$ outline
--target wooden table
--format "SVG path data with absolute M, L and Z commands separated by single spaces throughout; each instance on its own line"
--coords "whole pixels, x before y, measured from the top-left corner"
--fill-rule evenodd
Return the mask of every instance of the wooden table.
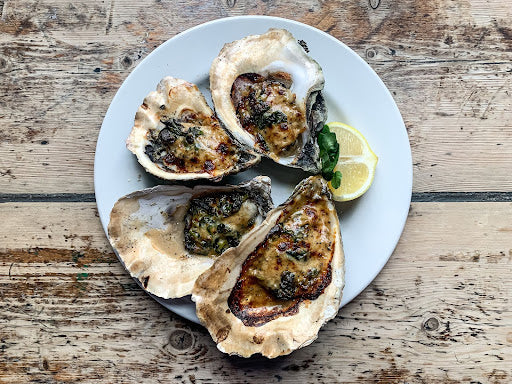
M 185 382 L 271 382 L 470 383 L 512 383 L 512 66 L 512 7 L 507 0 L 383 0 L 307 1 L 239 0 L 215 1 L 187 0 L 126 1 L 0 0 L 0 383 L 114 382 L 119 383 Z M 115 257 L 100 226 L 93 191 L 93 162 L 96 140 L 104 114 L 121 82 L 146 55 L 167 39 L 192 26 L 221 17 L 245 14 L 268 14 L 294 19 L 321 28 L 346 43 L 374 68 L 391 91 L 403 115 L 411 142 L 414 166 L 414 193 L 407 225 L 396 251 L 375 281 L 321 330 L 317 342 L 288 356 L 269 361 L 263 358 L 241 359 L 221 354 L 204 329 L 167 311 L 139 289 Z

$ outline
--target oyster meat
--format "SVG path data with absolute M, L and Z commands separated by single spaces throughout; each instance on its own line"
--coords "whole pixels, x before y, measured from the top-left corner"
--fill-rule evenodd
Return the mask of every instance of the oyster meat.
M 127 148 L 136 155 L 139 162 L 148 172 L 163 179 L 172 180 L 210 179 L 216 181 L 220 180 L 223 176 L 241 171 L 259 162 L 260 157 L 243 149 L 235 143 L 219 123 L 217 118 L 196 85 L 180 79 L 165 77 L 159 84 L 156 91 L 151 92 L 137 111 L 133 128 L 127 140 Z
M 320 65 L 310 57 L 289 31 L 278 29 L 271 29 L 262 35 L 252 35 L 225 45 L 219 54 L 214 60 L 210 69 L 210 86 L 216 114 L 229 132 L 241 143 L 283 165 L 300 168 L 315 173 L 320 173 L 321 165 L 316 137 L 328 116 L 322 92 L 324 85 L 324 77 Z
M 265 176 L 258 176 L 252 180 L 236 186 L 198 186 L 191 188 L 180 186 L 160 186 L 135 192 L 123 197 L 116 202 L 111 212 L 108 228 L 109 240 L 132 276 L 138 279 L 147 291 L 162 298 L 176 298 L 190 294 L 196 278 L 213 264 L 214 260 L 228 248 L 238 245 L 247 235 L 250 230 L 262 222 L 266 214 L 272 207 L 270 192 L 270 179 Z
M 221 351 L 246 357 L 258 353 L 271 358 L 289 353 L 314 341 L 321 326 L 336 315 L 339 308 L 344 282 L 344 256 L 337 213 L 326 181 L 319 176 L 313 176 L 302 181 L 288 200 L 283 204 L 269 212 L 263 223 L 253 229 L 237 247 L 228 250 L 214 262 L 213 266 L 197 278 L 192 294 L 192 299 L 196 304 L 196 313 L 201 322 L 205 325 Z

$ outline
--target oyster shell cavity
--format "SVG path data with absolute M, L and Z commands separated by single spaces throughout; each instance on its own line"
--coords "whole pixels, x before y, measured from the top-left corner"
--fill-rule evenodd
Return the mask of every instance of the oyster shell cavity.
M 319 125 L 322 126 L 328 116 L 323 99 L 320 95 L 324 85 L 324 78 L 320 65 L 309 56 L 289 31 L 278 29 L 271 29 L 262 35 L 252 35 L 225 45 L 210 67 L 210 87 L 216 112 L 220 120 L 228 131 L 241 143 L 261 154 L 281 164 L 317 173 L 320 171 L 319 149 L 316 140 Z M 249 75 L 259 76 L 266 80 L 253 80 L 258 84 L 245 93 L 237 91 L 239 77 Z M 277 111 L 285 114 L 287 119 L 272 119 L 271 115 Z M 233 97 L 233 93 L 238 94 L 243 93 L 242 97 Z M 308 150 L 308 156 L 303 155 L 304 150 Z
M 172 186 L 160 186 L 135 192 L 119 199 L 112 208 L 108 230 L 109 240 L 130 274 L 141 282 L 144 288 L 149 292 L 163 298 L 176 298 L 190 294 L 196 278 L 213 264 L 214 259 L 228 248 L 239 244 L 248 234 L 250 229 L 262 222 L 266 214 L 272 207 L 272 201 L 270 195 L 270 179 L 265 176 L 259 176 L 250 181 L 234 186 L 198 186 L 191 188 L 176 185 Z M 193 210 L 194 200 L 198 206 L 203 201 L 207 211 Z M 194 244 L 199 244 L 204 252 L 195 252 Z
M 344 282 L 344 257 L 338 218 L 327 184 L 320 176 L 312 176 L 299 184 L 288 200 L 268 213 L 262 224 L 254 228 L 238 246 L 230 249 L 217 258 L 213 265 L 197 279 L 192 294 L 192 300 L 196 302 L 196 312 L 201 322 L 205 325 L 221 351 L 246 357 L 258 353 L 271 358 L 289 353 L 314 341 L 321 326 L 336 315 L 340 304 Z
M 181 180 L 208 179 L 217 181 L 226 175 L 236 173 L 255 164 L 260 160 L 259 156 L 247 151 L 237 144 L 223 128 L 196 85 L 181 79 L 166 77 L 159 84 L 156 91 L 150 93 L 137 111 L 133 128 L 127 140 L 127 148 L 136 155 L 139 162 L 149 172 L 158 177 L 169 180 Z
M 310 93 L 323 89 L 323 75 L 320 67 L 317 62 L 306 60 L 298 62 L 294 61 L 297 55 L 292 55 L 292 53 L 286 51 L 283 53 L 292 56 L 287 60 L 280 60 L 272 62 L 261 70 L 262 75 L 269 76 L 270 74 L 282 72 L 287 73 L 291 76 L 292 83 L 291 81 L 290 91 L 295 94 L 299 104 L 306 101 Z

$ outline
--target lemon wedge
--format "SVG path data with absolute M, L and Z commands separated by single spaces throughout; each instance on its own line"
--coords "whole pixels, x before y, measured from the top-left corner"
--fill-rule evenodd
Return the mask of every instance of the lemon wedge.
M 331 132 L 334 132 L 340 147 L 338 162 L 333 171 L 340 171 L 342 175 L 340 188 L 334 189 L 329 181 L 329 186 L 332 192 L 334 201 L 349 201 L 357 198 L 364 194 L 369 188 L 373 181 L 378 158 L 372 150 L 364 136 L 357 130 L 350 126 L 340 122 L 331 122 L 327 124 Z

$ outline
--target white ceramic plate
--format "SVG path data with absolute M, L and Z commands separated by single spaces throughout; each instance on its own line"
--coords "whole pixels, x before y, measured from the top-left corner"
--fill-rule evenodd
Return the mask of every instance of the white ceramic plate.
M 140 63 L 126 79 L 115 96 L 105 116 L 98 139 L 95 158 L 95 194 L 102 225 L 106 232 L 111 209 L 118 198 L 133 191 L 156 185 L 161 182 L 147 174 L 124 145 L 132 127 L 136 110 L 150 91 L 154 90 L 160 79 L 168 75 L 184 79 L 197 84 L 209 101 L 208 76 L 210 65 L 224 44 L 251 34 L 260 34 L 271 28 L 285 28 L 297 38 L 307 42 L 311 55 L 323 68 L 325 79 L 324 94 L 329 112 L 328 121 L 339 121 L 349 124 L 362 132 L 379 158 L 373 185 L 365 195 L 352 203 L 338 205 L 346 262 L 346 284 L 343 294 L 342 306 L 359 294 L 379 273 L 391 255 L 401 235 L 408 213 L 412 188 L 412 164 L 410 147 L 406 130 L 398 109 L 385 85 L 371 68 L 354 52 L 335 38 L 315 28 L 296 22 L 280 18 L 257 16 L 243 16 L 217 20 L 192 28 L 172 38 L 157 48 Z M 300 171 L 280 166 L 270 161 L 263 161 L 259 166 L 226 180 L 232 182 L 249 179 L 259 174 L 268 175 L 272 180 L 272 195 L 275 205 L 282 203 L 290 194 L 297 183 L 308 175 Z M 194 305 L 188 297 L 175 300 L 165 300 L 152 296 L 171 311 L 197 323 Z

